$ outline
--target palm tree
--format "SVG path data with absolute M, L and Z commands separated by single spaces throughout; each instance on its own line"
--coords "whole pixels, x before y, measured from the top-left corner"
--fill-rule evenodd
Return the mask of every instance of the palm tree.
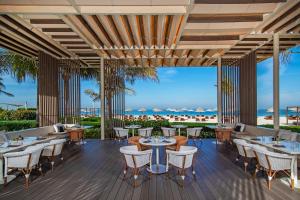
M 26 57 L 11 51 L 1 51 L 0 54 L 0 65 L 1 69 L 0 70 L 0 74 L 9 73 L 19 82 L 23 82 L 27 79 L 25 78 L 28 77 L 34 80 L 36 80 L 38 72 L 38 68 L 36 60 L 33 58 Z
M 0 77 L 0 94 L 3 94 L 11 97 L 15 96 L 11 93 L 4 91 L 6 87 L 5 86 L 3 83 L 3 78 Z
M 144 80 L 151 80 L 156 82 L 160 81 L 158 79 L 157 72 L 155 68 L 141 68 L 123 67 L 122 70 L 124 76 L 118 75 L 114 72 L 105 74 L 106 76 L 104 82 L 106 94 L 106 100 L 105 98 L 108 114 L 109 119 L 112 119 L 112 97 L 120 91 L 124 91 L 126 94 L 133 95 L 136 93 L 133 89 L 126 87 L 126 82 L 132 85 L 137 79 Z M 88 68 L 81 70 L 81 74 L 85 79 L 89 79 L 96 78 L 97 82 L 100 88 L 99 70 L 95 69 Z M 100 94 L 90 89 L 87 89 L 83 92 L 91 98 L 93 102 L 100 101 Z M 116 82 L 118 84 L 112 84 Z

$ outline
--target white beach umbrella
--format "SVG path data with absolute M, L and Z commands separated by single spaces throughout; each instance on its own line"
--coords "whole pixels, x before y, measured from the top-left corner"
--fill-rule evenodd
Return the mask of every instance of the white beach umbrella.
M 297 107 L 292 107 L 288 109 L 288 110 L 292 111 L 297 112 Z M 300 112 L 300 107 L 299 110 Z
M 133 110 L 131 108 L 127 108 L 126 110 L 125 108 L 125 112 L 131 112 Z
M 171 108 L 167 108 L 166 110 L 172 112 L 176 112 L 176 109 Z
M 213 109 L 206 109 L 207 112 L 213 112 Z
M 156 112 L 161 112 L 162 110 L 158 108 L 153 108 L 153 111 Z
M 141 108 L 137 111 L 141 112 L 145 112 L 148 111 L 144 108 Z
M 267 112 L 271 113 L 275 111 L 274 110 L 273 107 L 271 107 L 267 109 Z
M 203 108 L 199 107 L 198 107 L 195 112 L 205 112 Z

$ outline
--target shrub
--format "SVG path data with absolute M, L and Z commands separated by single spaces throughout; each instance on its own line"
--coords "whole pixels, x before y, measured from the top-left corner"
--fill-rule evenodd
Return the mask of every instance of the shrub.
M 36 112 L 35 110 L 31 110 L 20 109 L 16 110 L 0 110 L 0 120 L 35 120 L 36 118 Z
M 25 120 L 21 121 L 0 121 L 0 130 L 9 131 L 15 131 L 25 129 L 33 128 L 37 127 L 37 122 L 34 120 Z

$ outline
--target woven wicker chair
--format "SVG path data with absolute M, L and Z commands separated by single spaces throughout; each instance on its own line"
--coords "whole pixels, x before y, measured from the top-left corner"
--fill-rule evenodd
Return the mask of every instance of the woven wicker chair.
M 152 133 L 153 128 L 151 127 L 147 128 L 138 129 L 138 135 L 142 137 L 150 137 Z
M 163 133 L 163 135 L 167 137 L 171 137 L 176 135 L 176 128 L 173 128 L 161 127 L 161 129 Z
M 246 173 L 247 169 L 248 163 L 249 162 L 251 158 L 256 158 L 256 157 L 252 149 L 252 145 L 248 143 L 244 140 L 240 139 L 235 139 L 232 141 L 236 144 L 239 154 L 239 155 L 236 159 L 237 162 L 241 156 L 244 160 L 244 170 Z
M 294 180 L 293 180 L 289 171 L 291 170 L 292 163 L 296 162 L 294 159 L 294 157 L 286 154 L 278 153 L 270 151 L 265 148 L 258 145 L 252 145 L 252 148 L 257 158 L 258 163 L 254 175 L 255 178 L 257 172 L 262 168 L 266 170 L 268 177 L 268 188 L 271 189 L 271 181 L 276 174 L 277 172 L 282 171 L 291 177 L 291 181 L 290 186 L 294 191 Z
M 187 137 L 183 136 L 175 136 L 176 144 L 172 145 L 166 147 L 166 149 L 175 151 L 179 151 L 180 147 L 187 144 L 188 140 Z
M 152 156 L 152 149 L 151 149 L 144 151 L 139 151 L 137 146 L 135 145 L 133 146 L 124 146 L 120 148 L 120 152 L 124 155 L 125 159 L 125 167 L 123 172 L 124 174 L 124 179 L 125 179 L 127 172 L 128 168 L 131 168 L 133 171 L 134 183 L 134 187 L 138 186 L 137 185 L 137 181 L 140 169 L 147 166 L 149 164 L 150 169 L 151 169 L 152 163 L 151 164 Z M 149 175 L 151 175 L 151 172 L 149 172 Z
M 4 185 L 8 184 L 7 183 L 7 178 L 9 170 L 14 169 L 16 169 L 20 171 L 24 174 L 25 178 L 25 186 L 27 190 L 29 186 L 29 179 L 31 171 L 35 168 L 39 168 L 38 163 L 39 165 L 39 159 L 42 151 L 45 146 L 44 144 L 39 144 L 33 146 L 27 147 L 24 151 L 7 153 L 3 155 L 5 161 L 4 170 Z
M 192 173 L 195 179 L 195 168 L 194 155 L 197 151 L 197 148 L 193 146 L 181 146 L 179 150 L 179 151 L 166 150 L 167 158 L 166 169 L 168 173 L 171 166 L 172 166 L 180 170 L 180 176 L 183 182 L 183 184 L 180 186 L 184 186 L 184 181 L 186 175 L 185 170 L 191 167 L 192 167 Z

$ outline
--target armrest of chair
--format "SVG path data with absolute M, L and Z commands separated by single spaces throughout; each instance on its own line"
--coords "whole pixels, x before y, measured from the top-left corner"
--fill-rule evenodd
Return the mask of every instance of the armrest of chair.
M 14 157 L 23 156 L 29 154 L 27 151 L 22 151 L 18 152 L 12 152 L 6 153 L 2 156 L 7 158 Z

